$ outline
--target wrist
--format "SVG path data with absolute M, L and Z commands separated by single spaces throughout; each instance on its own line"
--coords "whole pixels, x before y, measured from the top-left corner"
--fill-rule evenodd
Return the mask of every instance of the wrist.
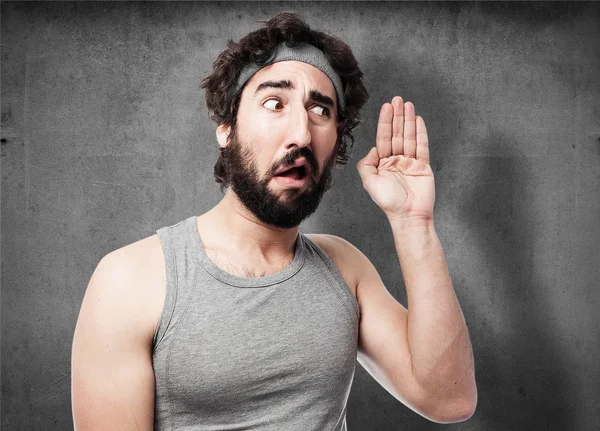
M 396 217 L 388 215 L 387 217 L 393 231 L 401 233 L 410 232 L 418 232 L 420 233 L 434 231 L 435 229 L 434 222 L 432 217 Z
M 417 259 L 428 259 L 434 249 L 440 246 L 433 219 L 413 218 L 395 218 L 397 219 L 389 218 L 395 245 L 401 261 L 409 255 Z

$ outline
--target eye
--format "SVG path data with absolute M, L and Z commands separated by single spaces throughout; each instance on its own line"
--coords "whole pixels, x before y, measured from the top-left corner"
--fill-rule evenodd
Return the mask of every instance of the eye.
M 276 99 L 267 99 L 263 104 L 264 107 L 270 110 L 275 111 L 282 110 L 283 106 L 280 100 Z
M 326 107 L 318 105 L 315 105 L 312 109 L 316 114 L 320 116 L 329 117 L 330 115 L 330 109 Z

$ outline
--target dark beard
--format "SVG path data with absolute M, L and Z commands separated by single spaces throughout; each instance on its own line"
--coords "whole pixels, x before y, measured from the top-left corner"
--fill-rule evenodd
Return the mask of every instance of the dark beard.
M 260 221 L 276 227 L 288 229 L 299 225 L 302 221 L 315 212 L 324 193 L 330 188 L 332 179 L 331 171 L 335 160 L 335 151 L 325 163 L 323 172 L 319 175 L 317 162 L 312 152 L 305 147 L 292 150 L 280 161 L 267 172 L 261 181 L 254 157 L 238 140 L 237 131 L 234 126 L 230 133 L 227 147 L 221 150 L 231 188 L 243 205 L 255 215 Z M 305 190 L 293 188 L 281 190 L 279 197 L 270 190 L 268 185 L 275 173 L 280 167 L 289 165 L 298 158 L 304 156 L 311 168 L 309 175 L 309 183 Z

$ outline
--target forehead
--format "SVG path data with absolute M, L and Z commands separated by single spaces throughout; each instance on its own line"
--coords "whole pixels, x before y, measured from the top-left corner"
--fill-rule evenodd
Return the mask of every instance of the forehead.
M 247 82 L 246 88 L 252 89 L 252 93 L 262 82 L 271 81 L 289 80 L 293 84 L 296 89 L 303 88 L 306 93 L 312 90 L 316 90 L 336 101 L 336 96 L 333 84 L 327 75 L 317 68 L 307 63 L 297 61 L 289 60 L 274 63 L 261 69 L 253 75 L 251 79 Z

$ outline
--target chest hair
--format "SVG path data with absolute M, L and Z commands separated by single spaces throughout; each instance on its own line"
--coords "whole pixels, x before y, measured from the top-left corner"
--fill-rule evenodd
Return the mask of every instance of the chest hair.
M 211 249 L 205 249 L 207 255 L 214 264 L 224 271 L 234 276 L 246 278 L 256 278 L 266 276 L 281 271 L 291 263 L 294 257 L 293 255 L 285 257 L 282 261 L 274 263 L 266 263 L 263 261 L 254 261 L 238 259 L 234 259 L 230 256 L 224 253 L 220 253 Z

